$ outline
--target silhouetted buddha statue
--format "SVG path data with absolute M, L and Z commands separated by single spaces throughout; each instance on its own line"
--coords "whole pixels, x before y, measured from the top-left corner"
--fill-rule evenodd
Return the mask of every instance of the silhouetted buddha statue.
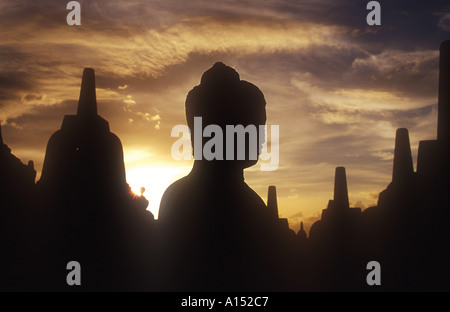
M 218 125 L 223 131 L 223 160 L 199 158 L 195 151 L 196 137 L 192 135 L 195 161 L 191 172 L 185 177 L 172 184 L 165 192 L 160 205 L 159 220 L 163 236 L 162 241 L 166 248 L 163 263 L 170 275 L 164 278 L 169 288 L 197 290 L 254 289 L 263 288 L 268 273 L 266 260 L 270 251 L 267 233 L 271 233 L 274 223 L 264 202 L 244 181 L 243 169 L 255 165 L 258 159 L 251 159 L 249 153 L 250 147 L 256 147 L 259 153 L 263 142 L 246 138 L 245 144 L 246 152 L 245 158 L 241 160 L 227 160 L 226 125 L 256 125 L 264 125 L 266 120 L 264 95 L 256 86 L 248 82 L 240 80 L 239 74 L 233 69 L 221 63 L 217 63 L 203 74 L 200 85 L 193 88 L 186 97 L 186 119 L 191 132 L 194 135 L 194 117 L 202 117 L 202 133 L 207 125 Z M 237 159 L 237 140 L 234 140 L 234 159 Z M 201 147 L 211 138 L 202 138 Z

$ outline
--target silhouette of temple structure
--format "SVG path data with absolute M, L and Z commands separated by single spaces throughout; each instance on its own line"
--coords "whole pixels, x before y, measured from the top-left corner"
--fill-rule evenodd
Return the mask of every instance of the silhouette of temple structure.
M 310 287 L 314 290 L 322 290 L 333 291 L 340 290 L 351 291 L 360 289 L 360 276 L 365 276 L 362 271 L 361 258 L 356 254 L 360 251 L 363 244 L 361 234 L 361 222 L 362 216 L 361 209 L 350 207 L 348 193 L 346 171 L 344 167 L 337 167 L 335 171 L 333 200 L 329 200 L 327 208 L 322 211 L 321 219 L 312 225 L 309 234 L 309 240 L 311 245 L 310 256 L 313 260 L 311 261 L 314 274 L 309 277 L 311 283 Z
M 304 231 L 304 227 L 303 220 L 300 224 L 300 228 L 298 232 L 297 233 L 297 239 L 301 245 L 305 244 L 307 242 L 308 236 L 305 230 Z
M 33 161 L 30 160 L 27 165 L 23 164 L 18 158 L 11 153 L 11 149 L 4 143 L 2 135 L 1 124 L 0 125 L 0 170 L 1 186 L 0 190 L 5 196 L 22 193 L 24 189 L 29 188 L 34 185 L 36 174 Z M 5 198 L 3 195 L 2 198 Z
M 100 193 L 106 196 L 110 194 L 128 192 L 128 186 L 126 180 L 122 145 L 118 137 L 110 132 L 109 123 L 97 114 L 97 108 L 94 69 L 86 68 L 83 73 L 79 101 L 76 115 L 65 115 L 60 129 L 52 135 L 48 143 L 40 181 L 39 185 L 67 198 L 74 200 L 82 200 L 81 195 L 85 195 L 85 199 L 96 197 Z
M 67 285 L 64 280 L 57 280 L 57 276 L 52 276 L 52 267 L 64 267 L 69 261 L 76 260 L 89 269 L 83 273 L 87 286 L 79 290 L 100 289 L 105 290 L 128 289 L 140 289 L 145 286 L 137 281 L 139 275 L 146 276 L 141 270 L 145 265 L 151 245 L 150 241 L 153 216 L 150 212 L 145 210 L 149 202 L 142 196 L 133 195 L 126 180 L 122 144 L 117 136 L 110 132 L 109 123 L 97 114 L 97 107 L 94 70 L 86 67 L 83 73 L 77 115 L 65 115 L 61 127 L 51 136 L 48 143 L 41 176 L 37 186 L 40 194 L 40 205 L 47 218 L 42 220 L 41 226 L 45 229 L 46 240 L 58 247 L 47 250 L 53 256 L 48 264 L 42 259 L 48 271 L 41 274 L 50 276 L 47 280 L 53 281 L 47 286 L 51 289 L 66 289 Z M 105 256 L 108 260 L 102 260 Z
M 395 134 L 392 180 L 379 195 L 377 206 L 364 209 L 350 207 L 346 171 L 345 167 L 335 167 L 333 198 L 322 212 L 321 219 L 313 224 L 308 237 L 302 222 L 297 234 L 290 230 L 287 219 L 279 217 L 276 186 L 268 186 L 267 204 L 245 183 L 243 170 L 255 164 L 253 159 L 226 161 L 208 160 L 196 158 L 191 173 L 168 187 L 162 199 L 158 222 L 145 209 L 148 203 L 144 197 L 132 194 L 126 180 L 122 146 L 118 137 L 111 132 L 107 121 L 97 114 L 94 69 L 84 69 L 76 115 L 66 115 L 59 130 L 52 135 L 48 143 L 41 178 L 36 186 L 33 162 L 23 164 L 3 141 L 0 125 L 0 243 L 2 255 L 0 259 L 0 290 L 68 290 L 66 264 L 70 261 L 79 261 L 82 268 L 82 286 L 74 290 L 224 290 L 228 291 L 257 290 L 329 290 L 450 290 L 450 41 L 444 41 L 440 48 L 439 87 L 437 140 L 420 141 L 415 172 L 408 130 L 400 127 Z M 230 124 L 266 124 L 265 97 L 256 86 L 241 79 L 236 71 L 222 63 L 217 63 L 204 73 L 199 84 L 190 91 L 186 99 L 186 119 L 192 131 L 194 116 L 203 117 L 203 127 L 213 124 L 223 127 Z M 382 269 L 382 285 L 375 288 L 366 284 L 366 263 L 378 260 Z
M 450 281 L 449 276 L 450 234 L 449 230 L 450 212 L 449 192 L 450 188 L 449 172 L 450 121 L 450 41 L 445 41 L 440 46 L 438 117 L 438 133 L 437 140 L 420 141 L 417 160 L 417 171 L 414 173 L 408 130 L 402 127 L 396 130 L 392 179 L 391 183 L 380 193 L 377 206 L 366 209 L 363 214 L 364 218 L 366 245 L 372 246 L 366 256 L 379 259 L 382 264 L 385 278 L 384 290 L 437 290 L 447 289 Z
M 410 143 L 408 130 L 405 128 L 399 128 L 396 132 L 394 154 L 394 160 L 393 167 L 392 180 L 395 184 L 397 181 L 404 182 L 413 179 L 414 171 Z
M 20 159 L 11 153 L 11 149 L 3 142 L 1 124 L 0 126 L 0 254 L 0 274 L 2 277 L 0 280 L 0 291 L 11 291 L 24 289 L 24 285 L 30 284 L 26 278 L 26 274 L 30 273 L 27 269 L 28 254 L 29 247 L 33 245 L 32 236 L 32 224 L 33 216 L 29 207 L 34 204 L 33 201 L 35 197 L 35 182 L 36 172 L 34 168 L 33 161 L 30 160 L 27 165 L 23 164 Z
M 268 187 L 268 193 L 267 206 L 269 213 L 276 224 L 280 232 L 290 235 L 294 234 L 296 233 L 291 230 L 290 231 L 288 220 L 287 218 L 279 218 L 278 205 L 276 189 L 276 186 L 272 186 L 274 185 Z
M 450 63 L 450 40 L 442 42 L 440 47 L 439 74 L 438 115 L 437 140 L 432 140 L 420 141 L 419 145 L 417 167 L 417 172 L 421 179 L 425 179 L 429 183 L 436 183 L 448 185 L 450 168 L 448 158 L 450 151 Z
M 315 235 L 320 235 L 320 228 L 328 226 L 325 224 L 331 224 L 338 227 L 357 222 L 359 221 L 357 220 L 361 215 L 361 208 L 350 208 L 348 194 L 346 172 L 344 167 L 338 167 L 335 169 L 334 190 L 334 196 L 332 200 L 329 200 L 327 208 L 322 211 L 321 220 L 316 222 L 311 228 L 310 232 L 310 236 L 313 240 Z
M 32 160 L 29 161 L 27 165 L 23 164 L 20 159 L 11 153 L 11 149 L 3 141 L 2 132 L 0 124 L 0 197 L 3 209 L 0 210 L 0 214 L 4 214 L 0 222 L 5 221 L 5 223 L 12 221 L 8 218 L 13 214 L 17 214 L 20 209 L 10 209 L 16 206 L 22 207 L 30 202 L 34 195 L 34 191 L 36 172 L 34 168 L 34 164 Z

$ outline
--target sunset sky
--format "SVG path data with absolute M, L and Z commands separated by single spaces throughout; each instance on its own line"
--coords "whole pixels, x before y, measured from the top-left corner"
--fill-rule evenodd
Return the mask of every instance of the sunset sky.
M 48 139 L 60 127 L 64 115 L 75 114 L 83 68 L 92 67 L 96 72 L 98 111 L 110 124 L 111 130 L 122 140 L 128 183 L 137 192 L 144 185 L 151 210 L 156 216 L 162 191 L 172 182 L 188 173 L 194 161 L 174 161 L 170 149 L 176 138 L 170 136 L 173 125 L 185 124 L 184 105 L 187 93 L 200 82 L 201 74 L 219 60 L 237 70 L 243 80 L 251 81 L 263 91 L 267 102 L 267 125 L 280 125 L 279 168 L 274 171 L 260 171 L 259 164 L 245 171 L 246 182 L 266 201 L 268 185 L 277 185 L 280 216 L 289 218 L 290 227 L 297 231 L 302 220 L 307 230 L 316 221 L 332 196 L 335 166 L 346 166 L 351 206 L 364 208 L 376 204 L 379 192 L 387 186 L 391 179 L 395 129 L 408 127 L 415 162 L 419 140 L 436 139 L 438 63 L 439 42 L 450 38 L 450 5 L 449 1 L 381 1 L 381 26 L 367 26 L 367 0 L 262 0 L 229 0 L 81 1 L 81 26 L 67 26 L 67 1 L 1 0 L 0 5 L 0 117 L 4 141 L 25 164 L 32 158 L 39 177 Z

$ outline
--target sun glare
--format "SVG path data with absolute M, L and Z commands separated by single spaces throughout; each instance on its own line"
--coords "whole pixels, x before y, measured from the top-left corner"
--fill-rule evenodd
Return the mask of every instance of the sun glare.
M 180 178 L 188 174 L 191 168 L 192 167 L 146 167 L 142 168 L 134 168 L 127 171 L 127 181 L 134 193 L 140 196 L 142 188 L 146 188 L 143 194 L 149 201 L 149 205 L 147 209 L 153 213 L 156 219 L 158 217 L 159 207 L 162 196 L 167 187 Z

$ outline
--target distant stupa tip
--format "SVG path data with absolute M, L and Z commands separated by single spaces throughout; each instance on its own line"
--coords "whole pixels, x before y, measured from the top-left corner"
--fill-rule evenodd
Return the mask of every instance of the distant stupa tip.
M 411 150 L 408 130 L 405 128 L 400 128 L 396 130 L 395 145 L 394 154 L 393 173 L 392 180 L 394 181 L 408 179 L 410 178 L 414 171 L 413 166 Z
M 79 101 L 78 106 L 77 115 L 97 115 L 97 109 L 95 83 L 95 73 L 94 69 L 90 68 L 85 68 L 83 72 L 81 87 Z
M 345 167 L 339 166 L 341 167 L 336 167 L 335 173 L 335 177 L 334 200 L 334 204 L 336 207 L 343 208 L 348 208 L 349 206 L 348 192 L 347 185 L 346 171 Z
M 276 187 L 272 185 L 268 187 L 268 195 L 267 206 L 269 209 L 272 215 L 276 218 L 278 218 L 278 207 L 277 202 Z

